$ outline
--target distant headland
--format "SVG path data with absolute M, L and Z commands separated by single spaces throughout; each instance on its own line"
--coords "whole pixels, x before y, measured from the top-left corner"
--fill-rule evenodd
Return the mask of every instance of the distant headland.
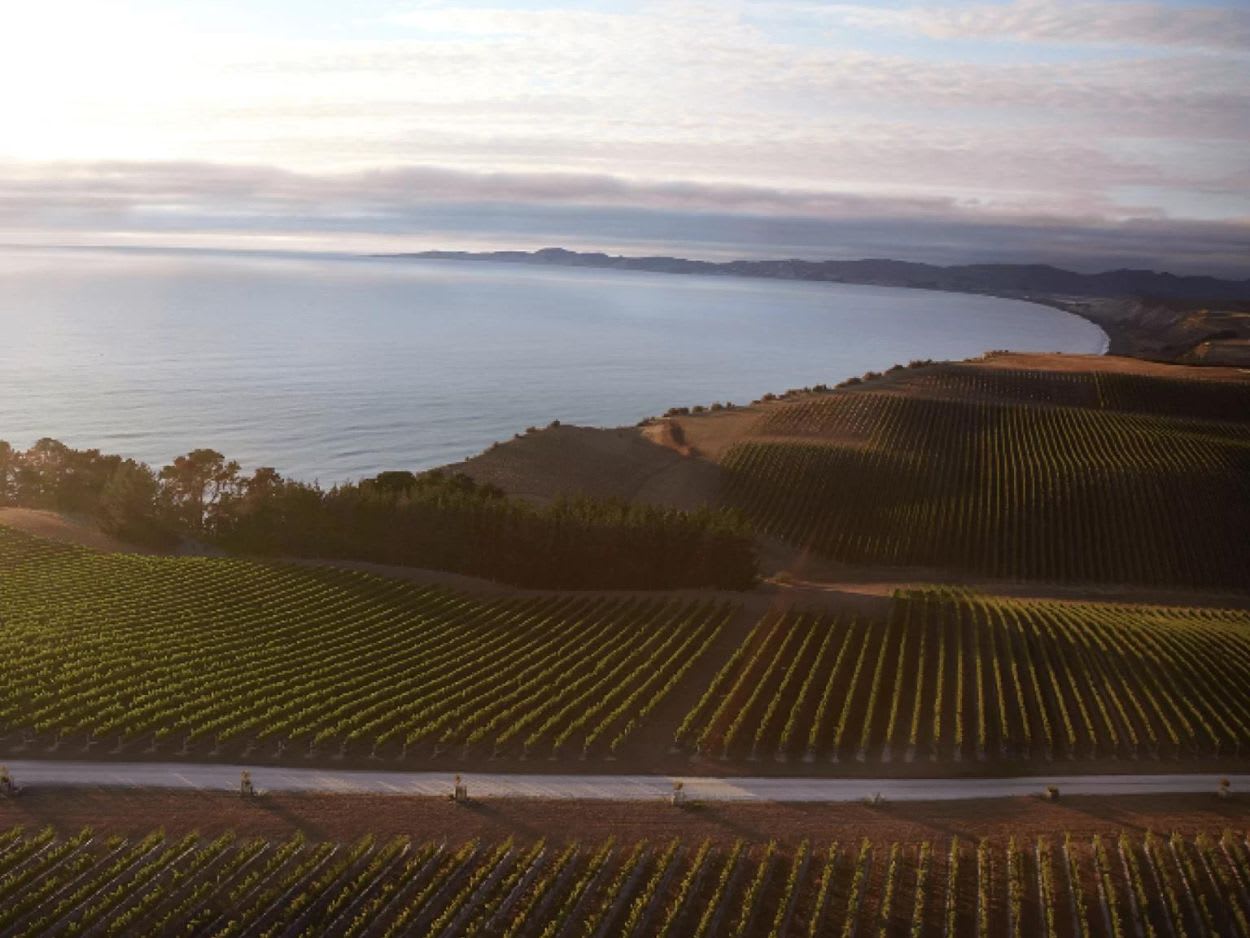
M 1204 276 L 1184 276 L 1144 269 L 1122 269 L 1097 273 L 1081 273 L 1041 264 L 983 264 L 944 266 L 888 259 L 810 261 L 801 259 L 705 261 L 663 256 L 622 256 L 549 247 L 534 251 L 513 250 L 488 252 L 438 251 L 378 255 L 397 259 L 475 261 L 684 274 L 747 277 L 907 288 L 987 295 L 1030 301 L 1062 309 L 1099 325 L 1109 337 L 1109 353 L 1157 360 L 1245 367 L 1250 361 L 1250 280 L 1233 280 Z
M 901 287 L 991 294 L 1024 298 L 1033 296 L 1130 297 L 1215 303 L 1231 301 L 1250 301 L 1250 280 L 1228 280 L 1205 276 L 1181 276 L 1149 270 L 1123 269 L 1090 275 L 1041 264 L 987 264 L 944 266 L 888 259 L 836 260 L 809 261 L 800 259 L 705 261 L 665 256 L 622 256 L 596 252 L 577 252 L 558 247 L 548 247 L 533 251 L 466 252 L 441 250 L 381 255 L 416 259 L 482 261 L 632 270 L 669 273 L 737 276 Z

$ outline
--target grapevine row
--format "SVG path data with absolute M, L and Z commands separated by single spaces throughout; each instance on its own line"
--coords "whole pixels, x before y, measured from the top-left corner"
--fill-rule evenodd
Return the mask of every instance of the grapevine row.
M 232 835 L 168 837 L 159 831 L 130 840 L 13 828 L 0 841 L 0 935 L 84 934 L 113 935 L 348 935 L 354 938 L 409 934 L 566 938 L 570 936 L 718 935 L 764 938 L 840 934 L 845 936 L 1034 935 L 1245 935 L 1250 916 L 1244 832 L 1041 839 L 1027 852 L 1016 840 L 911 844 L 865 841 L 854 845 L 688 844 L 679 838 L 660 846 L 641 842 L 631 846 L 468 841 L 458 846 L 365 836 L 353 843 L 245 840 Z
M 851 619 L 801 610 L 768 614 L 710 682 L 708 691 L 684 719 L 674 743 L 720 757 L 825 760 L 959 759 L 1076 760 L 1091 758 L 1175 759 L 1235 756 L 1250 751 L 1250 615 L 1246 611 L 1002 599 L 949 589 L 901 593 L 885 620 Z

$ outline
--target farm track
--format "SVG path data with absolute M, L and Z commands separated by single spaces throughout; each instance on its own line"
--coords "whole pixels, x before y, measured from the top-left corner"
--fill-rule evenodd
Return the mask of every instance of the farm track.
M 1221 778 L 1227 777 L 1235 791 L 1250 789 L 1250 774 L 1225 776 L 1206 774 L 1135 774 L 992 778 L 795 778 L 605 775 L 562 775 L 465 773 L 471 795 L 483 800 L 520 798 L 541 800 L 662 801 L 672 794 L 674 781 L 682 781 L 690 800 L 712 802 L 731 801 L 791 803 L 812 802 L 861 802 L 878 794 L 888 801 L 931 801 L 1017 798 L 1039 793 L 1044 785 L 1057 785 L 1064 794 L 1075 796 L 1122 796 L 1215 793 Z M 25 760 L 8 762 L 9 769 L 24 786 L 35 788 L 140 788 L 194 791 L 238 791 L 241 770 L 250 770 L 254 784 L 265 792 L 286 793 L 374 794 L 437 797 L 449 795 L 453 773 L 306 769 L 259 766 L 170 763 L 118 763 Z

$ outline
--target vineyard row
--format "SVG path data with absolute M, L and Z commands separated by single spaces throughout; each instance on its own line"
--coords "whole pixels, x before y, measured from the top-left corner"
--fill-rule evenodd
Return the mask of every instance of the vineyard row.
M 764 618 L 716 676 L 676 732 L 677 745 L 718 757 L 832 760 L 1168 758 L 1236 756 L 1250 751 L 1250 616 L 1245 612 L 990 599 L 956 591 L 920 591 L 897 596 L 889 619 L 875 621 L 793 610 Z
M 696 664 L 719 634 L 734 608 L 715 601 L 672 601 L 605 598 L 578 594 L 486 600 L 355 572 L 224 559 L 184 559 L 108 554 L 58 547 L 0 528 L 0 684 L 0 727 L 63 744 L 102 748 L 138 744 L 184 754 L 196 745 L 257 747 L 395 754 L 470 746 L 517 753 L 609 753 L 616 750 Z
M 1250 423 L 1202 421 L 1088 409 L 903 397 L 895 394 L 861 392 L 818 397 L 774 409 L 753 428 L 757 438 L 733 445 L 723 460 L 725 501 L 742 509 L 758 528 L 843 562 L 952 568 L 985 576 L 1080 581 L 1248 587 L 1250 578 Z
M 353 843 L 313 842 L 299 836 L 279 842 L 233 836 L 173 838 L 158 831 L 131 839 L 82 832 L 68 837 L 16 828 L 0 833 L 0 936 L 70 934 L 112 936 L 340 935 L 355 938 L 402 935 L 582 938 L 625 936 L 788 938 L 827 936 L 887 938 L 1060 938 L 1135 935 L 1250 936 L 1250 848 L 1243 833 L 1160 835 L 969 842 L 799 844 L 794 846 L 642 841 L 633 845 L 505 841 L 456 844 L 364 837 Z

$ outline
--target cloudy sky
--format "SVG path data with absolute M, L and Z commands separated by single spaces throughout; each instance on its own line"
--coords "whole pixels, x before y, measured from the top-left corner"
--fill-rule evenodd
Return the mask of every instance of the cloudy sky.
M 9 243 L 116 243 L 356 250 L 565 246 L 695 256 L 896 257 L 940 262 L 1044 260 L 1088 270 L 1127 265 L 1250 276 L 1250 0 L 1205 3 L 1054 0 L 841 3 L 806 0 L 443 2 L 439 0 L 0 0 L 0 240 Z

